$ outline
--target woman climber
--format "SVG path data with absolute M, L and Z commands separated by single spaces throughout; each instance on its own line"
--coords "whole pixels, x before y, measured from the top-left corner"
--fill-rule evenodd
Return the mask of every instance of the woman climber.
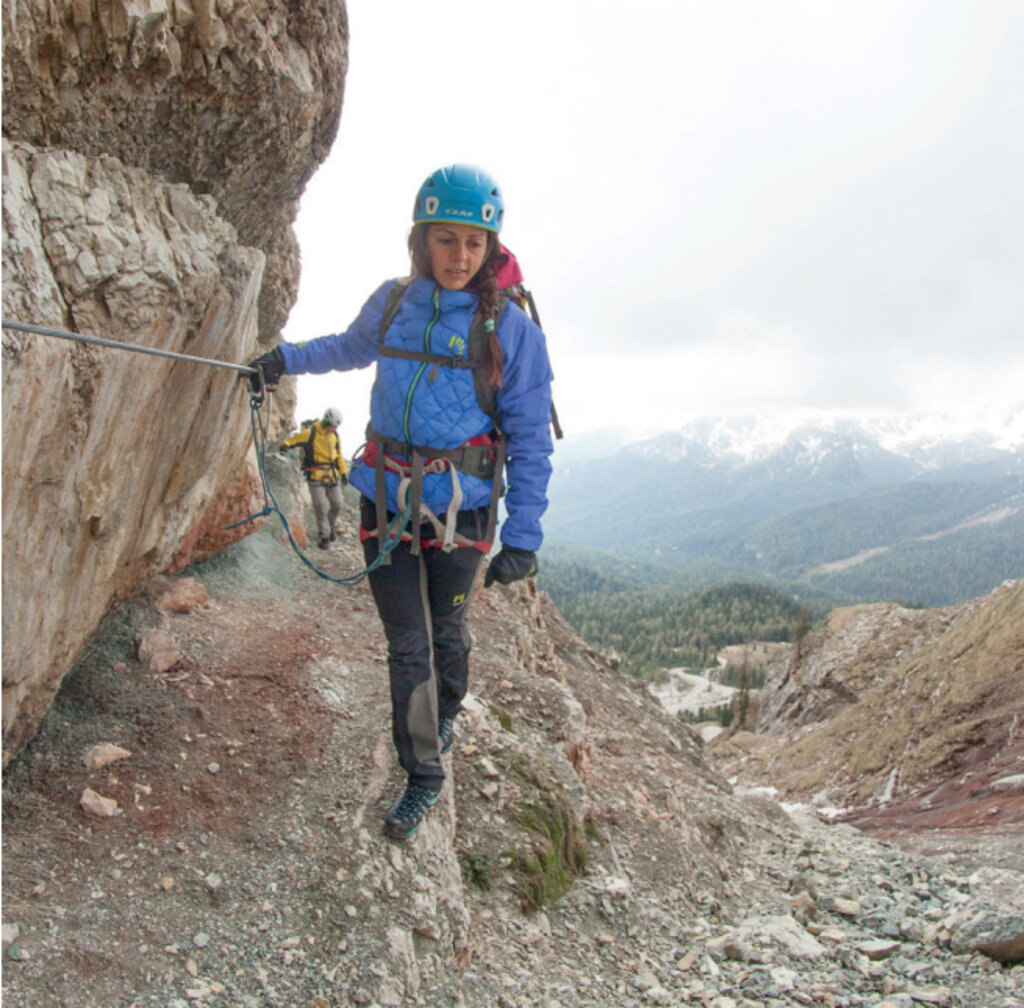
M 493 542 L 503 468 L 507 467 L 506 518 L 500 531 L 501 549 L 489 563 L 483 584 L 507 583 L 536 574 L 550 466 L 551 371 L 543 332 L 508 296 L 523 280 L 515 259 L 497 240 L 505 216 L 501 192 L 490 175 L 471 165 L 455 164 L 433 172 L 417 193 L 408 243 L 412 277 L 381 284 L 346 331 L 297 344 L 282 343 L 252 363 L 270 388 L 285 374 L 324 373 L 377 365 L 366 448 L 354 461 L 349 481 L 362 493 L 360 533 L 368 566 L 377 558 L 379 545 L 401 535 L 399 543 L 368 576 L 388 643 L 393 738 L 408 784 L 385 818 L 385 833 L 399 839 L 410 836 L 441 792 L 445 775 L 441 756 L 453 747 L 455 720 L 467 691 L 470 642 L 465 619 L 478 567 Z M 260 391 L 260 375 L 250 376 L 254 391 Z

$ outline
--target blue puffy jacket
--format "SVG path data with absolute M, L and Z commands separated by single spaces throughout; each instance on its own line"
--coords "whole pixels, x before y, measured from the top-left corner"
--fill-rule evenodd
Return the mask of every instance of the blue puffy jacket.
M 376 361 L 377 373 L 371 396 L 371 427 L 388 438 L 433 448 L 452 449 L 492 429 L 492 422 L 477 403 L 471 370 L 442 367 L 378 355 L 380 324 L 392 280 L 384 283 L 367 301 L 347 331 L 296 344 L 281 343 L 287 374 L 322 373 L 362 368 Z M 504 357 L 502 385 L 497 396 L 498 416 L 508 440 L 506 518 L 499 536 L 504 545 L 537 551 L 543 539 L 540 520 L 547 505 L 546 490 L 551 471 L 552 440 L 549 428 L 552 374 L 543 333 L 523 311 L 511 303 L 498 322 L 497 333 Z M 410 285 L 384 340 L 388 347 L 447 356 L 466 356 L 470 326 L 479 300 L 474 293 L 444 289 L 427 278 L 416 278 Z M 442 516 L 452 497 L 452 476 L 447 472 L 424 475 L 422 500 L 434 513 Z M 460 473 L 464 510 L 486 505 L 491 500 L 491 482 Z M 349 479 L 369 499 L 375 498 L 373 467 L 356 462 Z M 397 513 L 398 475 L 387 473 L 387 508 Z

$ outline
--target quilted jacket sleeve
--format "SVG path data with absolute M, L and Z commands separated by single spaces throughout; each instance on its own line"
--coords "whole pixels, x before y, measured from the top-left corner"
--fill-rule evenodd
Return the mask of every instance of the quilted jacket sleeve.
M 327 335 L 307 341 L 278 344 L 285 359 L 286 374 L 323 373 L 364 368 L 375 361 L 381 321 L 387 294 L 395 281 L 391 280 L 384 283 L 366 302 L 354 322 L 342 333 Z
M 540 520 L 547 507 L 547 487 L 552 469 L 550 458 L 553 448 L 550 427 L 552 373 L 543 332 L 518 307 L 510 306 L 503 315 L 498 330 L 505 359 L 502 387 L 498 397 L 498 409 L 508 441 L 508 486 L 505 502 L 507 517 L 501 528 L 501 540 L 504 545 L 535 551 L 540 547 L 543 537 Z

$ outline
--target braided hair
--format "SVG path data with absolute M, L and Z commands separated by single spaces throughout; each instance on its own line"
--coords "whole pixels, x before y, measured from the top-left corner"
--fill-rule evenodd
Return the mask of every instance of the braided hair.
M 468 285 L 468 289 L 478 296 L 477 314 L 486 321 L 493 320 L 499 299 L 496 272 L 508 259 L 508 254 L 504 252 L 495 233 L 487 231 L 487 248 L 483 264 Z M 408 244 L 414 275 L 436 280 L 432 273 L 427 245 L 427 234 L 431 224 L 427 222 L 415 223 L 409 235 Z M 496 330 L 492 327 L 489 331 L 489 335 L 484 364 L 488 384 L 497 390 L 502 386 L 504 359 Z

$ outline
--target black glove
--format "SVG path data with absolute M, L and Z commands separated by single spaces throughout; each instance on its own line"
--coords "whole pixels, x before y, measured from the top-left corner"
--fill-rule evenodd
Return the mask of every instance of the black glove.
M 495 581 L 501 584 L 507 584 L 537 574 L 537 560 L 534 552 L 508 546 L 504 546 L 489 564 L 484 581 L 484 587 L 488 587 Z
M 348 475 L 343 473 L 340 477 L 341 485 L 346 487 L 349 483 Z
M 251 362 L 248 366 L 254 369 L 259 369 L 263 375 L 263 384 L 270 389 L 274 388 L 285 373 L 285 363 L 283 354 L 279 347 L 274 348 Z M 261 390 L 260 376 L 254 373 L 247 376 L 251 392 L 258 394 Z

